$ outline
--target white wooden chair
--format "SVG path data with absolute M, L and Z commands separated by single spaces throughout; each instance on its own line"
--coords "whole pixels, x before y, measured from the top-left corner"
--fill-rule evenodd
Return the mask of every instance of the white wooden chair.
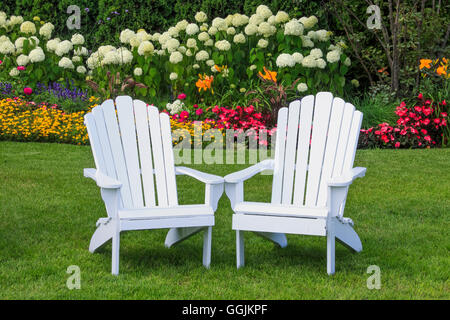
M 335 271 L 335 239 L 357 252 L 362 251 L 362 243 L 354 230 L 352 220 L 343 216 L 344 209 L 348 188 L 355 178 L 364 176 L 366 169 L 359 167 L 353 168 L 354 160 L 363 113 L 355 110 L 354 106 L 327 92 L 320 92 L 315 97 L 311 95 L 291 103 L 289 107 L 280 109 L 278 114 L 276 143 L 274 159 L 268 159 L 241 171 L 230 174 L 225 177 L 225 188 L 233 209 L 232 227 L 236 232 L 237 268 L 244 266 L 244 242 L 243 231 L 253 231 L 283 247 L 288 244 L 284 233 L 323 236 L 327 236 L 327 272 L 332 275 Z M 271 203 L 244 202 L 243 189 L 244 181 L 265 170 L 273 170 L 273 178 Z
M 169 115 L 160 113 L 157 108 L 127 96 L 116 97 L 116 103 L 109 99 L 85 115 L 85 121 L 95 162 L 96 169 L 84 169 L 84 176 L 94 179 L 101 190 L 101 195 L 106 207 L 108 217 L 97 220 L 97 228 L 91 239 L 89 249 L 92 253 L 110 239 L 112 239 L 112 274 L 119 274 L 119 249 L 120 235 L 122 231 L 151 229 L 170 228 L 164 244 L 169 247 L 204 229 L 203 261 L 204 267 L 209 267 L 211 258 L 211 247 L 212 227 L 214 223 L 214 212 L 217 208 L 217 203 L 223 192 L 223 178 L 184 167 L 175 167 Z M 197 205 L 179 205 L 177 197 L 176 174 L 191 176 L 205 184 L 205 204 Z

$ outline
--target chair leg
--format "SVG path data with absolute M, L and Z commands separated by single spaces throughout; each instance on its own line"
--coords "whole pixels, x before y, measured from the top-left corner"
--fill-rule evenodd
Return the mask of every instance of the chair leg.
M 212 232 L 212 228 L 210 225 L 205 231 L 204 235 L 203 254 L 203 265 L 207 268 L 211 267 L 210 266 L 211 258 L 211 252 Z
M 120 232 L 117 232 L 112 238 L 112 274 L 114 275 L 118 275 L 119 273 L 119 258 L 120 238 Z
M 244 235 L 243 231 L 237 230 L 236 231 L 236 252 L 237 264 L 237 268 L 244 266 Z
M 332 276 L 335 272 L 335 236 L 333 232 L 328 232 L 327 237 L 327 273 Z

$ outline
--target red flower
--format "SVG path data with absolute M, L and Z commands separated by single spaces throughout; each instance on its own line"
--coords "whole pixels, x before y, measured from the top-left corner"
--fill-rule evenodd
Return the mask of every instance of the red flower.
M 419 99 L 423 99 L 423 97 L 422 93 L 419 93 L 418 98 Z
M 421 133 L 425 135 L 428 133 L 426 129 L 421 129 Z
M 199 115 L 203 114 L 203 109 L 202 108 L 198 108 L 195 112 L 198 116 Z
M 443 117 L 447 117 L 447 113 L 446 112 L 442 112 L 441 115 Z
M 17 70 L 22 71 L 26 70 L 26 67 L 24 66 L 19 66 L 18 65 Z
M 181 111 L 179 115 L 181 120 L 183 121 L 189 117 L 189 112 L 185 110 Z
M 27 95 L 31 95 L 33 91 L 30 87 L 25 87 L 24 89 L 24 93 Z
M 186 98 L 186 94 L 182 93 L 180 94 L 179 94 L 177 98 L 181 100 L 184 100 Z
M 249 114 L 250 114 L 254 111 L 254 107 L 252 106 L 250 106 L 246 108 L 245 107 L 244 111 Z
M 429 143 L 431 141 L 431 137 L 428 135 L 427 134 L 424 138 L 424 140 L 428 141 Z
M 400 146 L 400 142 L 396 142 L 395 144 L 395 148 L 399 148 Z
M 212 112 L 218 114 L 220 112 L 220 108 L 216 105 L 212 110 Z

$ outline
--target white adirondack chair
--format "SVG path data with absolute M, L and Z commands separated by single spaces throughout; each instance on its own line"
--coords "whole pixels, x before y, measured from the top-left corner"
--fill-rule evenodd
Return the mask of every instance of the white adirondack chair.
M 244 266 L 244 242 L 243 231 L 253 231 L 283 247 L 288 244 L 284 233 L 323 236 L 327 236 L 327 272 L 332 275 L 335 271 L 335 239 L 357 252 L 362 251 L 362 244 L 357 234 L 352 227 L 353 223 L 351 219 L 343 217 L 348 188 L 355 178 L 364 176 L 366 169 L 359 167 L 353 168 L 354 160 L 363 113 L 355 110 L 354 106 L 327 92 L 320 92 L 315 97 L 311 95 L 291 103 L 289 107 L 280 109 L 278 115 L 277 133 L 274 159 L 268 159 L 241 171 L 230 174 L 225 177 L 226 193 L 230 200 L 234 213 L 231 226 L 236 233 L 237 268 Z M 273 178 L 271 203 L 245 202 L 243 195 L 243 182 L 264 170 L 273 170 Z
M 89 249 L 92 253 L 110 239 L 112 239 L 112 274 L 119 274 L 119 249 L 120 235 L 122 231 L 151 229 L 170 228 L 164 244 L 169 247 L 204 229 L 203 261 L 204 267 L 209 267 L 211 258 L 211 247 L 212 227 L 214 223 L 214 212 L 217 208 L 217 203 L 223 192 L 223 178 L 184 167 L 175 167 L 169 115 L 160 113 L 157 108 L 127 96 L 116 97 L 116 103 L 109 99 L 85 115 L 85 121 L 95 162 L 96 169 L 84 169 L 84 176 L 94 179 L 101 190 L 101 195 L 104 200 L 108 217 L 97 220 L 97 228 L 91 239 Z M 187 175 L 205 183 L 205 204 L 197 205 L 179 205 L 177 197 L 176 174 Z

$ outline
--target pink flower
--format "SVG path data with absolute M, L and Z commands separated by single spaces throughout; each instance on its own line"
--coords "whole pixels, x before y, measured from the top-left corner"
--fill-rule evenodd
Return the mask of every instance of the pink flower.
M 446 112 L 442 112 L 441 115 L 443 117 L 447 117 L 447 113 Z
M 424 141 L 425 140 L 430 142 L 431 141 L 431 137 L 427 135 L 427 136 L 424 137 Z
M 30 87 L 25 87 L 24 89 L 24 93 L 27 95 L 31 95 L 33 91 Z
M 422 93 L 419 93 L 418 98 L 419 99 L 423 99 L 423 97 Z
M 399 148 L 400 146 L 400 142 L 396 142 L 395 144 L 395 148 Z
M 0 66 L 3 62 L 2 59 L 1 61 L 0 59 Z
M 212 112 L 218 114 L 220 112 L 220 108 L 216 105 L 212 110 Z
M 254 107 L 252 106 L 250 106 L 246 108 L 245 107 L 244 111 L 249 114 L 250 114 L 254 111 Z
M 19 66 L 18 65 L 17 70 L 22 71 L 26 70 L 26 67 L 24 66 Z
M 183 111 L 180 112 L 179 116 L 181 120 L 184 120 L 188 118 L 189 116 L 189 115 L 188 111 L 183 110 Z
M 195 111 L 196 115 L 199 115 L 203 114 L 203 109 L 201 108 L 199 108 Z
M 182 93 L 180 94 L 179 94 L 177 98 L 181 100 L 184 100 L 186 98 L 186 94 Z

